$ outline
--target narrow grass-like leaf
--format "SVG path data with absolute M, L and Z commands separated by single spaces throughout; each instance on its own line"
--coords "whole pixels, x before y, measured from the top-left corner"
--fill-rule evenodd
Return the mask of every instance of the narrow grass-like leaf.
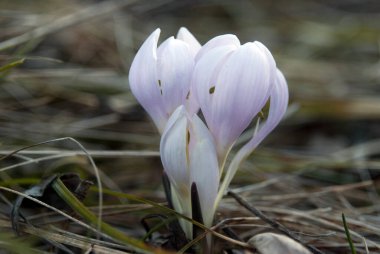
M 206 237 L 206 232 L 202 232 L 204 233 L 200 234 L 195 238 L 191 241 L 189 242 L 178 251 L 177 253 L 180 254 L 184 253 L 190 248 L 196 244 L 204 238 Z
M 98 196 L 99 209 L 98 210 L 98 231 L 99 231 L 102 218 L 103 196 L 102 186 L 102 182 L 100 178 L 100 173 L 92 157 L 81 143 L 75 139 L 71 137 L 61 137 L 63 138 L 58 138 L 49 140 L 23 147 L 12 152 L 2 157 L 0 157 L 0 161 L 10 157 L 17 154 L 19 152 L 30 148 L 35 147 L 46 144 L 63 141 L 69 141 L 75 143 L 87 157 L 93 169 L 95 177 L 96 177 L 97 183 L 99 189 Z M 11 166 L 9 167 L 1 168 L 0 171 L 1 172 L 11 168 L 13 167 Z M 23 165 L 24 164 L 25 162 L 17 164 L 12 166 L 19 166 Z M 33 162 L 37 162 L 39 160 L 32 160 Z M 27 161 L 26 164 L 30 163 L 30 161 Z M 50 160 L 51 158 L 55 156 L 50 156 Z
M 4 186 L 21 185 L 30 185 L 39 183 L 41 180 L 41 178 L 23 177 L 25 178 L 8 179 L 5 181 L 0 181 L 0 186 Z
M 142 239 L 143 241 L 149 239 L 152 235 L 154 233 L 163 227 L 168 225 L 171 221 L 176 220 L 176 218 L 174 217 L 169 218 L 169 217 L 157 215 L 151 215 L 149 216 L 144 218 L 145 226 L 145 230 L 146 228 L 147 232 Z M 147 219 L 151 219 L 149 218 L 157 218 L 161 219 L 161 221 L 152 227 L 150 228 L 146 221 Z
M 2 232 L 0 234 L 0 249 L 2 254 L 3 252 L 1 251 L 5 251 L 4 253 L 8 253 L 7 251 L 9 251 L 9 253 L 19 254 L 29 253 L 32 254 L 42 253 L 42 251 L 40 251 L 36 250 L 31 247 L 31 242 L 23 240 L 17 239 L 18 238 L 15 239 L 13 234 L 10 234 Z
M 344 213 L 342 213 L 342 219 L 346 235 L 347 239 L 347 240 L 349 243 L 349 244 L 351 251 L 352 254 L 356 254 L 356 250 L 351 238 L 350 231 L 349 233 L 348 225 L 347 225 Z
M 86 220 L 90 222 L 91 224 L 96 225 L 98 220 L 97 216 L 94 214 L 77 199 L 66 187 L 61 180 L 57 178 L 57 179 L 52 185 L 54 189 L 58 194 L 73 210 L 79 214 Z M 161 249 L 151 247 L 140 241 L 134 238 L 130 237 L 126 235 L 122 232 L 108 224 L 101 221 L 100 229 L 105 233 L 115 239 L 127 245 L 140 252 L 147 253 L 170 253 Z
M 203 224 L 175 211 L 175 210 L 171 209 L 166 206 L 160 204 L 137 196 L 125 193 L 121 193 L 116 191 L 109 190 L 105 190 L 104 193 L 111 195 L 114 195 L 120 198 L 125 198 L 135 202 L 147 204 L 162 211 L 172 214 L 174 214 L 179 217 L 191 222 L 192 223 L 202 229 L 214 235 L 219 238 L 223 239 L 229 242 L 237 245 L 242 247 L 250 249 L 252 247 L 246 243 L 239 241 L 236 240 L 226 236 L 214 231 L 203 225 Z
M 25 62 L 25 58 L 21 58 L 21 59 L 16 60 L 9 63 L 5 65 L 1 66 L 0 67 L 0 72 L 4 72 L 9 70 L 15 67 L 24 63 Z

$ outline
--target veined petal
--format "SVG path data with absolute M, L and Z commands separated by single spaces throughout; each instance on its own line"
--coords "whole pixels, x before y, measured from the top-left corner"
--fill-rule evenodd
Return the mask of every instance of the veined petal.
M 190 89 L 185 99 L 184 105 L 185 105 L 187 110 L 190 115 L 195 114 L 197 114 L 200 108 L 199 103 L 196 97 L 195 91 L 195 87 L 190 82 Z
M 234 35 L 230 34 L 225 34 L 227 35 L 223 35 L 215 37 L 206 43 L 201 49 L 198 53 L 195 59 L 196 62 L 200 60 L 207 52 L 215 48 L 223 46 L 233 46 L 238 47 L 240 46 L 240 42 L 238 38 Z
M 129 77 L 131 90 L 137 99 L 154 121 L 160 133 L 163 133 L 167 121 L 175 109 L 180 105 L 185 105 L 189 112 L 196 113 L 199 109 L 198 101 L 192 96 L 190 83 L 194 64 L 194 59 L 195 55 L 201 46 L 194 37 L 186 28 L 182 28 L 178 33 L 179 39 L 170 38 L 165 41 L 157 48 L 157 44 L 160 32 L 160 29 L 155 30 L 142 45 L 132 63 Z
M 168 118 L 178 106 L 183 104 L 190 89 L 191 76 L 194 66 L 194 62 L 189 45 L 183 41 L 175 39 L 171 37 L 160 45 L 157 51 L 158 58 L 157 65 L 157 74 L 159 82 L 160 93 L 161 93 L 167 116 Z
M 289 97 L 287 84 L 285 79 L 281 71 L 277 70 L 275 83 L 271 92 L 270 103 L 270 107 L 268 119 L 266 121 L 259 129 L 252 139 L 240 149 L 232 160 L 229 166 L 222 184 L 219 190 L 218 195 L 216 202 L 216 207 L 237 171 L 240 164 L 261 142 L 278 124 L 282 118 L 286 111 Z
M 148 113 L 151 117 L 160 131 L 163 131 L 166 121 L 166 114 L 163 107 L 162 98 L 158 84 L 157 69 L 157 51 L 156 53 L 158 39 L 160 34 L 160 29 L 156 29 L 145 41 L 137 53 L 132 63 L 129 73 L 129 84 L 132 92 L 138 101 Z
M 248 144 L 253 149 L 259 145 L 262 141 L 278 124 L 281 120 L 285 113 L 287 108 L 289 96 L 288 88 L 286 80 L 281 71 L 278 68 L 276 72 L 276 77 L 273 89 L 272 90 L 270 98 L 270 106 L 268 118 L 264 124 L 261 127 L 256 134 Z
M 192 183 L 196 184 L 198 192 L 202 215 L 204 222 L 207 226 L 211 226 L 213 220 L 215 208 L 214 204 L 217 196 L 219 181 L 219 170 L 217 156 L 213 138 L 207 127 L 196 114 L 190 116 L 186 111 L 184 106 L 179 106 L 169 120 L 161 140 L 160 150 L 162 163 L 173 188 L 175 199 L 173 203 L 176 209 L 187 215 L 191 215 L 191 207 L 189 204 L 191 196 L 190 191 Z M 191 225 L 181 220 L 181 225 L 186 232 L 187 236 L 189 237 Z
M 255 41 L 254 44 L 259 47 L 266 56 L 270 67 L 270 73 L 269 77 L 270 81 L 270 89 L 269 87 L 267 94 L 265 95 L 265 99 L 266 98 L 264 103 L 266 102 L 269 97 L 272 90 L 272 85 L 273 87 L 276 77 L 277 73 L 277 69 L 275 60 L 272 55 L 268 48 L 260 42 L 259 41 Z M 264 107 L 264 105 L 261 106 Z
M 183 196 L 190 195 L 187 149 L 187 119 L 186 112 L 183 106 L 180 105 L 169 120 L 164 132 L 161 138 L 160 147 L 161 160 L 165 171 L 170 181 L 177 192 L 179 197 Z
M 215 87 L 214 96 L 211 107 L 211 118 L 207 122 L 215 138 L 219 156 L 227 152 L 236 140 L 251 122 L 254 117 L 262 108 L 268 98 L 266 96 L 271 86 L 269 76 L 271 71 L 267 57 L 258 46 L 253 43 L 246 43 L 233 52 L 228 58 L 218 73 Z
M 188 29 L 184 27 L 181 27 L 178 32 L 177 35 L 177 39 L 181 40 L 185 42 L 189 45 L 190 49 L 191 50 L 193 59 L 195 59 L 195 57 L 201 48 L 201 44 L 198 41 Z M 192 86 L 190 86 L 190 90 L 189 90 L 187 95 L 186 96 L 185 104 L 186 108 L 190 115 L 192 114 L 196 114 L 198 112 L 199 108 L 199 104 L 194 95 L 194 90 Z
M 186 116 L 186 111 L 183 105 L 179 106 L 178 106 L 176 110 L 172 113 L 171 117 L 169 118 L 166 124 L 165 130 L 162 136 L 166 135 L 166 134 L 172 126 L 174 124 L 181 118 L 182 118 Z
M 192 87 L 194 91 L 194 95 L 197 100 L 208 125 L 210 127 L 211 122 L 209 122 L 211 118 L 211 103 L 213 99 L 216 82 L 216 77 L 228 56 L 235 50 L 236 50 L 236 46 L 232 45 L 225 46 L 221 46 L 213 49 L 207 52 L 204 57 L 197 62 L 195 66 L 192 78 Z
M 195 183 L 197 187 L 202 214 L 203 219 L 206 226 L 211 227 L 214 215 L 214 205 L 218 191 L 219 181 L 219 170 L 216 150 L 213 141 L 213 137 L 205 125 L 197 115 L 192 116 L 191 126 L 189 126 L 190 132 L 190 144 L 189 148 L 190 158 L 190 182 Z
M 201 48 L 201 45 L 198 41 L 188 29 L 184 27 L 181 27 L 178 32 L 177 35 L 177 39 L 181 40 L 187 43 L 190 47 L 192 54 L 192 55 L 194 59 L 196 55 Z

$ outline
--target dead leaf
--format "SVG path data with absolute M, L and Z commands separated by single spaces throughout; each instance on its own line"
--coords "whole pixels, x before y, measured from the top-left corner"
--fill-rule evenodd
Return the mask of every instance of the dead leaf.
M 248 243 L 256 248 L 260 254 L 311 254 L 311 252 L 299 243 L 288 237 L 283 235 L 267 232 L 269 233 L 264 233 L 256 235 L 249 239 Z

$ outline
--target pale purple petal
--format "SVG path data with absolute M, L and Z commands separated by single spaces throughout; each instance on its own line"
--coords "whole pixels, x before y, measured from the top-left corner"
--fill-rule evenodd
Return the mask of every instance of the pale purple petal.
M 190 179 L 188 151 L 187 144 L 188 116 L 184 106 L 179 106 L 168 120 L 165 130 L 161 138 L 160 149 L 161 159 L 166 173 L 171 183 L 172 199 L 173 205 L 176 211 L 190 217 L 192 216 L 190 189 L 190 184 L 189 186 Z M 192 224 L 186 220 L 180 219 L 179 222 L 185 233 L 188 239 L 192 239 Z
M 160 148 L 161 158 L 165 171 L 174 189 L 176 197 L 175 202 L 176 209 L 181 211 L 188 215 L 192 208 L 188 206 L 190 198 L 190 188 L 192 183 L 196 183 L 198 191 L 202 214 L 204 221 L 207 226 L 211 226 L 213 219 L 215 208 L 215 200 L 217 195 L 219 180 L 219 170 L 216 150 L 213 142 L 213 138 L 206 126 L 199 117 L 195 114 L 191 116 L 186 112 L 184 106 L 180 106 L 173 114 L 169 120 L 161 140 Z M 182 222 L 181 224 L 186 231 L 188 236 L 190 231 L 188 225 Z
M 190 131 L 190 145 L 189 149 L 190 153 L 190 181 L 196 183 L 203 219 L 206 226 L 211 227 L 214 215 L 214 205 L 218 190 L 219 182 L 219 170 L 217 156 L 215 148 L 211 134 L 205 125 L 197 115 L 194 115 L 192 119 L 191 124 L 189 127 Z
M 187 119 L 186 112 L 183 106 L 180 106 L 173 114 L 169 120 L 164 132 L 161 138 L 160 146 L 160 150 L 161 160 L 165 171 L 170 181 L 179 194 L 179 198 L 186 193 L 189 194 L 189 180 L 188 165 L 187 150 L 186 146 L 187 142 L 186 140 L 187 132 Z
M 190 85 L 190 89 L 185 99 L 185 100 L 184 104 L 187 110 L 190 115 L 195 114 L 197 114 L 200 108 L 199 103 L 195 95 L 195 89 L 193 85 Z
M 271 93 L 270 100 L 270 106 L 268 118 L 251 140 L 247 145 L 254 148 L 258 146 L 262 141 L 278 124 L 281 120 L 286 111 L 288 103 L 289 95 L 288 88 L 286 80 L 281 71 L 277 69 L 275 82 Z
M 183 41 L 175 39 L 172 37 L 162 43 L 157 50 L 158 59 L 157 64 L 157 72 L 159 83 L 160 93 L 162 93 L 162 97 L 167 116 L 167 119 L 171 115 L 178 106 L 184 104 L 185 101 L 190 89 L 191 76 L 194 66 L 194 61 L 188 44 Z
M 270 103 L 270 107 L 268 119 L 266 121 L 259 129 L 252 139 L 239 150 L 232 160 L 229 166 L 222 184 L 219 190 L 216 202 L 218 204 L 225 192 L 237 170 L 240 164 L 260 143 L 278 124 L 282 118 L 286 111 L 289 97 L 287 84 L 285 79 L 281 72 L 278 69 L 274 85 L 271 92 Z
M 193 58 L 195 58 L 196 55 L 201 48 L 201 44 L 198 41 L 188 29 L 184 27 L 181 27 L 178 32 L 177 35 L 177 39 L 181 40 L 187 43 L 189 46 L 191 50 Z
M 129 84 L 132 92 L 138 101 L 152 118 L 158 128 L 162 133 L 167 119 L 162 102 L 162 97 L 160 93 L 160 89 L 158 85 L 157 68 L 156 62 L 157 58 L 156 48 L 160 32 L 160 29 L 156 29 L 147 39 L 143 44 L 137 53 L 132 63 L 129 74 Z
M 206 53 L 215 48 L 223 46 L 233 46 L 238 47 L 240 46 L 240 42 L 238 38 L 234 35 L 230 34 L 225 34 L 227 35 L 223 35 L 215 37 L 206 43 L 201 49 L 198 53 L 195 59 L 196 62 L 200 60 Z
M 263 51 L 267 58 L 268 63 L 270 67 L 270 76 L 269 74 L 270 82 L 270 88 L 269 88 L 267 93 L 265 96 L 266 99 L 265 100 L 264 104 L 265 104 L 270 95 L 270 93 L 274 84 L 276 77 L 277 74 L 276 73 L 277 69 L 275 60 L 272 55 L 270 51 L 267 48 L 267 47 L 260 42 L 259 41 L 255 41 L 254 44 L 256 45 Z M 261 106 L 264 107 L 264 105 Z
M 194 90 L 194 94 L 195 98 L 198 102 L 208 125 L 211 118 L 211 103 L 213 99 L 213 88 L 216 84 L 215 83 L 216 77 L 220 69 L 228 56 L 235 50 L 236 50 L 236 46 L 232 45 L 228 45 L 215 48 L 211 50 L 201 59 L 197 63 L 194 69 L 191 85 Z
M 265 54 L 253 43 L 247 43 L 240 47 L 229 56 L 220 70 L 214 83 L 215 87 L 214 96 L 211 107 L 211 120 L 206 118 L 210 129 L 215 138 L 219 156 L 227 152 L 236 140 L 247 127 L 255 116 L 262 108 L 268 98 L 266 96 L 270 87 L 270 65 Z

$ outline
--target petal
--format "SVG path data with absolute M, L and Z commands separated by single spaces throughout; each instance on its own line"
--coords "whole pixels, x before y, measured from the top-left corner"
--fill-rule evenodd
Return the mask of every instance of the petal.
M 161 138 L 160 149 L 161 159 L 166 173 L 171 183 L 172 193 L 172 199 L 173 205 L 176 211 L 185 215 L 186 216 L 191 217 L 192 214 L 191 201 L 187 152 L 187 130 L 188 120 L 187 113 L 184 106 L 179 106 L 168 120 L 165 130 Z M 180 219 L 179 222 L 185 233 L 188 239 L 192 239 L 192 224 L 186 220 Z
M 270 66 L 270 87 L 268 90 L 268 92 L 265 97 L 268 98 L 269 98 L 271 90 L 276 78 L 277 72 L 276 62 L 271 53 L 266 46 L 261 43 L 262 42 L 254 41 L 255 45 L 259 47 L 266 56 L 268 63 Z M 265 99 L 265 101 L 266 103 L 267 99 Z M 264 107 L 264 105 L 261 106 Z
M 288 88 L 286 80 L 281 71 L 277 69 L 275 82 L 271 93 L 270 102 L 270 106 L 268 118 L 251 140 L 249 146 L 253 149 L 259 145 L 262 141 L 278 124 L 281 120 L 285 113 L 287 108 L 289 96 Z
M 268 98 L 266 96 L 270 87 L 270 66 L 264 53 L 253 43 L 247 43 L 239 48 L 230 55 L 220 70 L 215 83 L 215 87 L 214 96 L 211 107 L 211 119 L 207 121 L 212 132 L 216 140 L 218 153 L 220 155 L 228 151 L 233 144 L 250 123 L 255 116 L 262 108 Z
M 210 126 L 211 112 L 211 102 L 213 99 L 213 88 L 215 85 L 216 76 L 229 54 L 236 50 L 236 46 L 232 45 L 228 45 L 215 48 L 209 51 L 197 62 L 193 72 L 192 81 L 192 87 L 194 90 L 194 95 L 199 104 L 208 126 Z
M 238 38 L 234 35 L 230 34 L 225 34 L 227 35 L 223 35 L 215 37 L 206 43 L 201 49 L 198 53 L 195 59 L 196 62 L 202 58 L 207 52 L 217 47 L 224 46 L 233 46 L 238 47 L 240 46 L 240 42 Z
M 177 37 L 177 39 L 181 40 L 187 43 L 189 46 L 192 53 L 193 59 L 194 59 L 196 55 L 199 51 L 201 49 L 201 45 L 198 41 L 188 29 L 184 27 L 181 27 L 178 32 Z M 187 111 L 191 114 L 197 113 L 199 109 L 199 105 L 194 95 L 194 91 L 191 85 L 189 93 L 187 94 L 185 103 Z
M 187 111 L 190 115 L 195 114 L 197 114 L 199 110 L 200 106 L 195 94 L 195 89 L 191 82 L 190 85 L 190 89 L 187 96 L 186 96 L 184 104 L 186 107 Z
M 177 192 L 177 191 L 173 186 L 171 187 L 172 191 L 172 196 L 173 206 L 174 210 L 190 218 L 192 217 L 192 212 L 191 197 L 190 195 L 184 196 Z M 184 219 L 180 218 L 179 221 L 180 225 L 185 233 L 187 238 L 187 239 L 191 240 L 193 236 L 193 224 L 190 222 Z
M 168 120 L 166 124 L 165 130 L 162 136 L 166 135 L 166 134 L 169 130 L 173 124 L 175 124 L 178 120 L 179 119 L 184 117 L 185 115 L 186 117 L 186 111 L 183 105 L 181 105 L 173 112 L 171 116 Z
M 190 127 L 190 143 L 194 143 L 189 146 L 190 153 L 190 181 L 196 183 L 201 207 L 202 215 L 205 225 L 211 227 L 214 215 L 214 203 L 216 199 L 219 183 L 219 170 L 216 150 L 213 141 L 213 137 L 201 119 L 197 115 L 193 115 Z
M 188 195 L 190 194 L 188 166 L 187 153 L 187 142 L 186 138 L 187 134 L 187 118 L 185 109 L 181 106 L 174 112 L 172 116 L 169 120 L 164 132 L 161 138 L 160 147 L 160 153 L 163 166 L 166 173 L 171 183 L 178 193 L 179 197 Z
M 157 56 L 156 52 L 158 39 L 160 34 L 160 29 L 156 29 L 145 41 L 137 53 L 132 63 L 129 73 L 129 84 L 132 92 L 138 101 L 153 119 L 158 129 L 162 132 L 166 122 L 166 115 L 162 105 L 162 100 L 158 83 L 156 63 L 157 61 Z
M 177 35 L 177 39 L 181 40 L 187 43 L 190 47 L 192 54 L 192 55 L 194 59 L 196 55 L 201 48 L 201 45 L 198 41 L 188 29 L 184 27 L 181 27 L 178 32 Z
M 172 36 L 160 45 L 157 52 L 158 57 L 157 68 L 157 74 L 160 81 L 160 87 L 161 89 L 163 102 L 167 116 L 168 118 L 177 107 L 185 102 L 188 92 L 189 94 L 191 77 L 194 66 L 194 62 L 191 51 L 187 43 L 183 41 L 175 39 Z
M 266 121 L 259 129 L 252 139 L 240 149 L 232 160 L 230 164 L 218 194 L 216 204 L 219 202 L 225 191 L 229 185 L 237 171 L 240 164 L 260 143 L 278 124 L 282 118 L 286 111 L 288 102 L 288 89 L 286 81 L 281 71 L 277 70 L 275 84 L 271 92 L 270 103 L 270 107 L 268 119 Z

